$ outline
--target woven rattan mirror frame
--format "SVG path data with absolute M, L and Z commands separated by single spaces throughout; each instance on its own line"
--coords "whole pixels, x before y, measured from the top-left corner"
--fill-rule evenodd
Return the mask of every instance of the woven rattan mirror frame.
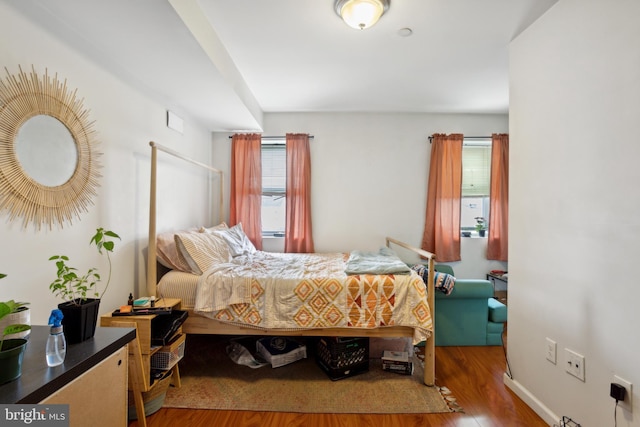
M 27 74 L 19 66 L 19 74 L 13 75 L 5 68 L 7 76 L 4 80 L 0 80 L 0 211 L 7 212 L 9 221 L 21 218 L 24 229 L 31 223 L 38 231 L 44 226 L 51 229 L 55 225 L 62 227 L 88 210 L 88 206 L 93 204 L 92 200 L 96 195 L 101 166 L 98 159 L 102 154 L 94 150 L 96 143 L 93 127 L 93 122 L 89 121 L 89 111 L 83 107 L 83 101 L 76 98 L 76 91 L 68 90 L 66 81 L 59 81 L 57 74 L 53 77 L 49 76 L 47 70 L 41 78 L 32 67 L 32 73 Z M 38 182 L 25 172 L 16 154 L 15 143 L 18 132 L 26 121 L 37 115 L 46 115 L 56 118 L 68 129 L 75 142 L 77 154 L 77 161 L 75 170 L 69 179 L 61 185 L 48 186 Z

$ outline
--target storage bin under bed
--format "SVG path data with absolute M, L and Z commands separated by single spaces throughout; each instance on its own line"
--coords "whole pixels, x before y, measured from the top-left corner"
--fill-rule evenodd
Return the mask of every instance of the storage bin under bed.
M 337 380 L 369 371 L 369 338 L 322 337 L 317 341 L 316 348 L 316 360 L 319 365 L 327 374 L 331 380 Z

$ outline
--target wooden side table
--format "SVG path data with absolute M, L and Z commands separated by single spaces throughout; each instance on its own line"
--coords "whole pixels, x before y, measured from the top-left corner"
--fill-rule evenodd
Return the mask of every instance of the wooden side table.
M 154 314 L 145 315 L 113 316 L 111 313 L 100 317 L 100 326 L 109 327 L 135 327 L 137 331 L 136 341 L 129 348 L 130 361 L 129 368 L 130 374 L 129 389 L 133 392 L 138 419 L 141 426 L 146 426 L 146 419 L 142 394 L 151 391 L 160 381 L 150 380 L 152 356 L 161 352 L 173 353 L 179 345 L 184 346 L 185 337 L 180 327 L 172 338 L 172 342 L 164 346 L 152 346 L 152 321 L 158 316 Z M 181 300 L 173 298 L 163 298 L 156 301 L 155 307 L 169 307 L 177 310 L 181 308 Z M 178 388 L 181 386 L 180 375 L 177 363 L 179 359 L 174 359 L 171 368 L 173 385 Z
M 486 277 L 492 284 L 494 291 L 494 298 L 505 304 L 507 303 L 508 283 L 508 276 L 500 274 L 488 273 Z

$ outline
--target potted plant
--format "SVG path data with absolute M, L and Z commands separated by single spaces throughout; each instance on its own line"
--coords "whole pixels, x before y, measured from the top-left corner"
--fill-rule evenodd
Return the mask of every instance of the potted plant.
M 53 294 L 63 299 L 64 303 L 57 305 L 64 315 L 62 323 L 67 344 L 77 343 L 93 337 L 97 321 L 100 300 L 108 288 L 110 282 L 112 267 L 110 254 L 114 249 L 114 239 L 121 239 L 115 232 L 98 227 L 89 244 L 95 246 L 100 254 L 105 254 L 107 258 L 109 267 L 107 282 L 101 293 L 96 289 L 102 278 L 96 268 L 90 268 L 85 274 L 80 275 L 77 268 L 68 265 L 69 259 L 66 255 L 54 255 L 48 259 L 54 261 L 57 269 L 56 278 L 49 286 Z
M 13 323 L 5 324 L 6 319 L 10 316 L 24 310 L 27 303 L 11 301 L 0 302 L 0 321 L 2 325 L 0 341 L 0 385 L 16 379 L 21 375 L 21 370 L 24 353 L 28 340 L 24 337 L 12 338 L 7 337 L 18 336 L 22 333 L 30 330 L 31 326 L 27 324 Z M 0 279 L 7 276 L 4 274 L 0 274 Z
M 476 223 L 476 229 L 478 232 L 480 237 L 484 237 L 485 236 L 486 226 L 486 221 L 484 217 L 475 217 Z

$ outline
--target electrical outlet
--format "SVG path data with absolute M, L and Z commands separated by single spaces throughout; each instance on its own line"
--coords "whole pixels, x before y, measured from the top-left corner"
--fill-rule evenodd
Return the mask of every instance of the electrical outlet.
M 624 401 L 619 401 L 618 406 L 632 413 L 632 384 L 626 380 L 614 374 L 612 382 L 622 385 L 626 389 Z
M 565 349 L 565 368 L 568 373 L 574 376 L 584 382 L 585 380 L 585 360 L 584 356 L 566 348 Z
M 546 340 L 546 359 L 555 365 L 556 361 L 557 345 L 555 341 L 547 337 Z

